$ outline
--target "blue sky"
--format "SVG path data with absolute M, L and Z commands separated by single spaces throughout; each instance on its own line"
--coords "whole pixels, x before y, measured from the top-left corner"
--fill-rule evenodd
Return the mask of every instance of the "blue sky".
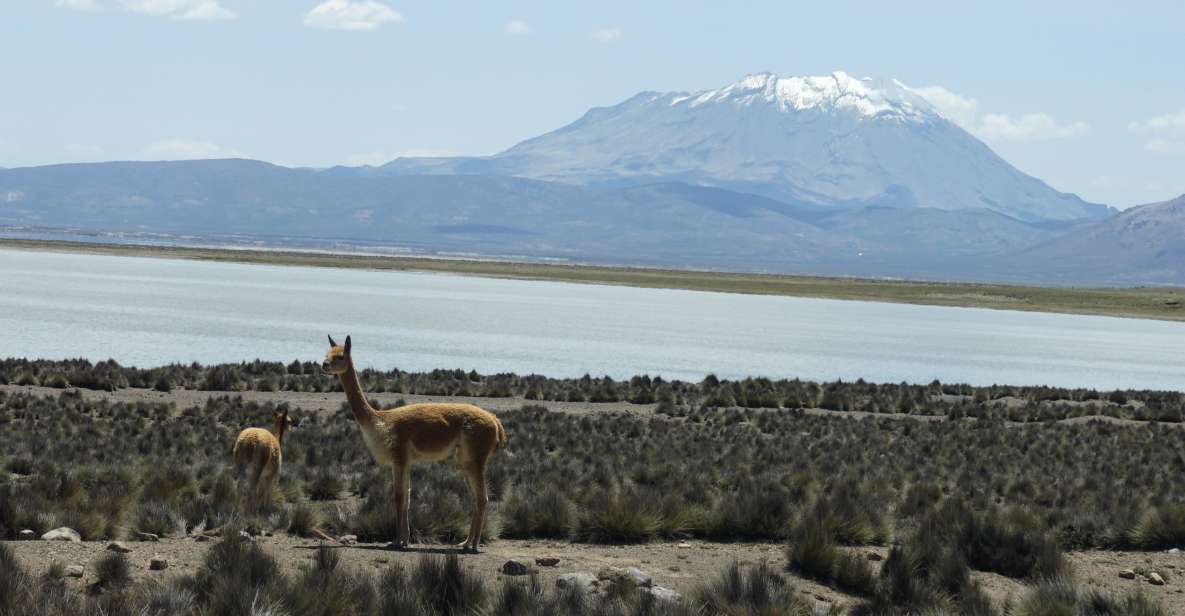
M 1062 190 L 1120 207 L 1166 199 L 1185 192 L 1185 3 L 1175 2 L 828 2 L 568 2 L 349 0 L 3 0 L 0 11 L 0 167 L 101 160 L 244 156 L 290 165 L 377 164 L 400 155 L 490 154 L 574 120 L 590 107 L 614 104 L 642 90 L 697 90 L 718 87 L 760 70 L 797 75 L 846 71 L 854 75 L 891 77 L 928 92 L 934 102 L 1012 163 Z

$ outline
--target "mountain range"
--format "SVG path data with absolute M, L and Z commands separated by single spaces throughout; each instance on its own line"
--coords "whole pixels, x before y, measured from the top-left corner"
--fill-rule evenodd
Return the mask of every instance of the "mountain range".
M 419 250 L 609 263 L 795 273 L 1078 284 L 1185 284 L 1185 198 L 1119 212 L 1058 191 L 1012 167 L 981 142 L 944 117 L 914 91 L 896 81 L 860 79 L 837 73 L 823 77 L 750 76 L 723 88 L 694 93 L 641 93 L 613 107 L 593 109 L 571 124 L 488 157 L 402 158 L 380 167 L 289 168 L 242 159 L 159 162 L 117 162 L 0 169 L 0 225 L 211 236 L 248 235 L 283 242 L 295 238 L 401 246 Z

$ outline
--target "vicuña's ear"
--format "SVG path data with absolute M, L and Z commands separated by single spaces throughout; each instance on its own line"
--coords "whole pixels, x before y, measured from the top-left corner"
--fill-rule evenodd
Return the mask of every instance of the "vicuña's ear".
M 331 335 L 329 335 L 328 338 L 331 347 L 336 347 L 337 345 L 336 343 L 333 339 Z
M 349 354 L 351 350 L 351 338 L 348 334 L 345 343 L 345 347 L 344 347 L 346 354 Z

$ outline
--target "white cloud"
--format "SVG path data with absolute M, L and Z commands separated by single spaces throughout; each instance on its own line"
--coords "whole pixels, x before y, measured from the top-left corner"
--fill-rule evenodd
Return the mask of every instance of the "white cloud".
M 156 142 L 147 147 L 143 153 L 148 160 L 179 160 L 229 158 L 243 158 L 247 157 L 242 152 L 232 149 L 228 149 L 210 142 L 182 139 L 169 139 Z
M 1076 137 L 1089 133 L 1089 126 L 1083 122 L 1074 122 L 1070 124 L 1060 124 L 1049 114 L 1039 113 L 1027 113 L 1015 119 L 1003 114 L 985 114 L 980 121 L 978 133 L 986 138 L 1013 141 L 1027 141 Z
M 1185 133 L 1185 108 L 1176 113 L 1170 113 L 1155 117 L 1143 122 L 1134 122 L 1129 125 L 1133 131 L 1142 132 L 1172 131 Z
M 1049 114 L 1040 112 L 1027 113 L 1017 118 L 1004 114 L 981 112 L 975 99 L 960 95 L 940 86 L 927 86 L 912 89 L 936 109 L 943 116 L 968 131 L 984 139 L 1000 141 L 1030 141 L 1076 137 L 1089 133 L 1090 127 L 1084 122 L 1062 124 Z
M 955 123 L 965 128 L 971 127 L 976 124 L 978 103 L 975 99 L 967 98 L 948 90 L 941 86 L 928 86 L 914 89 L 915 92 L 920 95 L 945 117 Z
M 130 12 L 160 17 L 165 17 L 176 20 L 224 20 L 237 18 L 237 14 L 221 5 L 219 0 L 122 0 L 123 8 Z
M 519 20 L 513 20 L 506 23 L 503 27 L 503 33 L 511 35 L 519 35 L 531 33 L 531 28 L 526 22 Z
M 372 0 L 327 0 L 305 13 L 304 25 L 311 27 L 358 31 L 372 31 L 386 23 L 398 23 L 404 21 L 401 14 L 385 4 Z
M 1169 154 L 1176 154 L 1185 153 L 1185 108 L 1179 112 L 1166 114 L 1154 117 L 1142 122 L 1132 122 L 1128 127 L 1134 132 L 1149 135 L 1149 139 L 1145 144 L 1145 149 L 1156 153 Z
M 613 27 L 594 31 L 590 34 L 590 38 L 595 41 L 603 43 L 609 43 L 617 41 L 623 38 L 624 34 L 623 30 L 619 27 Z
M 97 11 L 102 8 L 96 0 L 55 0 L 54 5 L 58 7 L 81 11 Z

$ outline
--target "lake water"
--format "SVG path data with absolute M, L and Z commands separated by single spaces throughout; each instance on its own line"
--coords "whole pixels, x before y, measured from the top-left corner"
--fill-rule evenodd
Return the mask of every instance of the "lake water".
M 0 250 L 0 357 L 115 359 L 124 365 L 151 366 L 174 362 L 234 362 L 251 359 L 320 361 L 327 347 L 326 333 L 340 340 L 352 333 L 356 361 L 363 366 L 417 370 L 445 368 L 569 377 L 587 373 L 621 378 L 643 373 L 697 381 L 710 372 L 728 378 L 750 376 L 881 381 L 1043 384 L 1071 387 L 1185 389 L 1185 323 L 1083 316 L 490 279 L 449 275 L 230 264 L 179 260 Z

